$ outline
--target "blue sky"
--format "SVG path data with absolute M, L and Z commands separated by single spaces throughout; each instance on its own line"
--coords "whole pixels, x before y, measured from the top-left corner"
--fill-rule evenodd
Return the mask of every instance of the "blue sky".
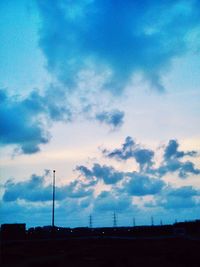
M 200 203 L 200 126 L 200 74 L 200 14 L 198 0 L 184 1 L 156 1 L 87 0 L 33 1 L 23 0 L 19 1 L 10 0 L 0 2 L 0 63 L 0 112 L 1 182 L 0 186 L 1 208 L 1 223 L 24 222 L 29 226 L 51 224 L 51 192 L 52 170 L 56 169 L 57 186 L 56 191 L 56 224 L 62 226 L 88 226 L 88 215 L 93 214 L 95 226 L 112 226 L 112 213 L 117 212 L 119 225 L 132 225 L 133 216 L 138 224 L 149 224 L 152 215 L 157 223 L 162 222 L 171 223 L 175 220 L 189 220 L 199 218 L 198 211 Z

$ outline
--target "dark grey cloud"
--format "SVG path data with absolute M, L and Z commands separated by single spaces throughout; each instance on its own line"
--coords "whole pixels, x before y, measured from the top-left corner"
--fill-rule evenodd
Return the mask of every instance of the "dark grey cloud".
M 77 166 L 76 169 L 78 171 L 84 176 L 88 178 L 86 179 L 93 181 L 91 180 L 95 181 L 93 173 L 93 170 L 91 170 L 85 166 L 81 165 L 79 166 Z
M 32 202 L 45 201 L 52 201 L 52 186 L 47 180 L 51 179 L 46 172 L 43 176 L 39 176 L 34 174 L 28 180 L 20 182 L 16 182 L 9 180 L 4 184 L 5 191 L 3 195 L 3 201 L 8 202 L 15 201 L 21 199 Z M 68 184 L 60 187 L 56 187 L 55 192 L 56 192 L 55 197 L 56 201 L 61 201 L 67 198 L 80 198 L 92 195 L 93 189 L 86 184 L 82 181 L 77 179 Z
M 61 94 L 58 88 L 48 88 L 42 96 L 39 92 L 35 90 L 31 92 L 28 96 L 24 97 L 14 96 L 9 96 L 5 90 L 0 90 L 0 122 L 1 120 L 0 129 L 1 134 L 0 141 L 0 145 L 13 145 L 17 146 L 17 152 L 27 154 L 32 154 L 40 151 L 40 145 L 48 143 L 50 139 L 50 134 L 47 129 L 50 125 L 52 121 L 69 121 L 71 117 L 71 112 L 66 103 L 61 103 L 59 94 Z M 59 98 L 59 103 L 56 102 L 57 98 Z M 62 95 L 62 99 L 65 97 Z
M 140 145 L 135 143 L 133 139 L 129 136 L 127 138 L 126 136 L 125 142 L 120 149 L 114 149 L 113 151 L 109 151 L 105 149 L 104 148 L 103 153 L 106 157 L 111 158 L 115 158 L 121 160 L 126 160 L 132 158 L 136 160 L 136 161 L 140 166 L 140 170 L 142 171 L 146 169 L 151 167 L 153 164 L 154 151 L 153 151 L 149 149 L 142 148 Z
M 100 112 L 96 114 L 96 118 L 99 122 L 104 123 L 114 128 L 121 126 L 123 123 L 124 116 L 124 112 L 117 110 L 113 110 L 111 111 L 106 111 Z
M 191 47 L 187 37 L 190 32 L 199 29 L 200 21 L 199 1 L 186 1 L 182 0 L 178 1 L 170 0 L 166 1 L 155 0 L 151 1 L 147 0 L 143 1 L 117 1 L 113 0 L 91 1 L 86 0 L 76 1 L 67 0 L 55 1 L 50 0 L 48 1 L 37 1 L 41 19 L 41 28 L 39 32 L 39 44 L 47 60 L 47 68 L 57 78 L 69 87 L 73 87 L 77 80 L 78 73 L 85 69 L 93 70 L 97 73 L 103 73 L 107 68 L 112 73 L 103 86 L 104 88 L 108 87 L 113 91 L 119 93 L 125 85 L 130 79 L 132 74 L 139 71 L 146 77 L 153 87 L 163 91 L 163 86 L 160 79 L 161 74 L 169 67 L 173 58 L 182 55 Z M 199 44 L 194 43 L 195 49 L 199 48 Z
M 196 207 L 199 205 L 199 201 L 194 197 L 200 196 L 200 190 L 198 190 L 191 186 L 183 186 L 178 188 L 168 187 L 162 192 L 162 194 L 156 197 L 156 201 L 153 206 L 160 206 L 166 209 L 178 210 L 181 209 L 188 209 Z
M 53 123 L 61 121 L 65 123 L 74 120 L 74 114 L 77 112 L 75 107 L 72 107 L 68 100 L 66 90 L 59 86 L 50 85 L 42 94 L 38 90 L 34 90 L 24 97 L 17 95 L 8 95 L 7 91 L 2 89 L 0 91 L 0 122 L 1 120 L 0 129 L 1 133 L 0 140 L 0 146 L 12 145 L 16 146 L 15 153 L 33 154 L 40 150 L 41 145 L 47 144 L 50 140 L 50 129 Z M 91 118 L 105 123 L 114 128 L 123 124 L 123 112 L 116 110 L 109 112 L 102 112 L 97 115 L 91 114 Z M 81 112 L 86 115 L 86 111 Z
M 173 139 L 171 140 L 169 140 L 168 145 L 165 147 L 164 156 L 165 161 L 169 161 L 167 160 L 182 158 L 186 156 L 196 156 L 197 154 L 197 152 L 195 151 L 178 151 L 179 145 L 178 141 Z
M 120 172 L 114 169 L 113 167 L 104 165 L 102 166 L 98 164 L 94 164 L 91 170 L 84 166 L 77 166 L 76 170 L 80 171 L 83 176 L 87 178 L 90 183 L 94 185 L 100 180 L 107 184 L 113 185 L 118 192 L 126 193 L 133 196 L 138 196 L 151 195 L 158 194 L 162 190 L 165 185 L 164 181 L 163 181 L 156 177 L 152 177 L 147 174 L 143 174 L 138 172 Z M 122 180 L 122 185 L 119 187 L 115 185 Z
M 180 161 L 179 159 L 185 156 L 192 156 L 197 155 L 197 151 L 181 151 L 181 155 L 175 156 L 171 156 L 166 160 L 166 149 L 164 149 L 164 153 L 163 160 L 157 168 L 153 160 L 154 151 L 141 148 L 141 146 L 135 143 L 131 137 L 127 137 L 124 143 L 120 149 L 115 149 L 111 151 L 104 149 L 103 152 L 108 158 L 114 158 L 118 160 L 126 160 L 130 158 L 134 158 L 140 164 L 140 168 L 139 172 L 134 171 L 132 172 L 118 171 L 111 166 L 101 165 L 96 163 L 90 168 L 83 165 L 79 166 L 76 168 L 87 181 L 88 179 L 88 184 L 95 186 L 100 179 L 106 184 L 110 184 L 115 192 L 132 196 L 142 196 L 151 195 L 156 196 L 161 194 L 166 191 L 168 187 L 162 178 L 166 175 L 172 173 L 177 173 L 181 179 L 186 178 L 190 175 L 196 175 L 200 174 L 200 170 L 196 168 L 194 163 L 188 160 L 184 162 Z M 178 196 L 184 193 L 186 195 L 193 192 L 190 187 L 185 187 L 180 190 L 174 191 L 171 190 L 171 199 L 173 194 Z M 176 155 L 179 151 L 176 149 L 173 155 Z
M 132 157 L 133 157 L 133 151 L 135 147 L 135 143 L 133 139 L 129 136 L 125 138 L 125 143 L 123 144 L 121 149 L 114 149 L 113 151 L 109 151 L 106 149 L 103 150 L 104 155 L 110 158 L 115 158 L 121 160 L 126 160 Z
M 3 200 L 7 202 L 14 201 L 18 199 L 22 199 L 30 201 L 47 201 L 52 199 L 52 188 L 49 184 L 49 186 L 44 186 L 44 184 L 45 176 L 38 176 L 34 174 L 33 174 L 29 180 L 21 182 L 16 183 L 11 180 L 8 180 L 5 185 L 5 191 L 3 196 Z
M 165 186 L 165 182 L 157 178 L 152 178 L 146 175 L 140 174 L 142 173 L 133 172 L 131 173 L 127 173 L 126 176 L 130 178 L 124 182 L 123 185 L 122 190 L 133 196 L 139 196 L 152 195 L 159 194 L 164 187 Z
M 49 140 L 50 137 L 48 132 L 45 129 L 43 123 L 37 116 L 40 112 L 35 108 L 36 113 L 33 117 L 33 111 L 29 111 L 24 102 L 16 99 L 17 98 L 9 98 L 5 91 L 1 90 L 0 95 L 1 102 L 0 109 L 0 122 L 1 120 L 0 129 L 1 134 L 0 141 L 1 145 L 13 144 L 18 146 L 23 153 L 27 154 L 31 154 L 39 151 L 39 144 L 46 144 Z
M 179 147 L 178 141 L 174 140 L 170 140 L 164 150 L 163 160 L 159 166 L 155 167 L 154 163 L 154 158 L 155 152 L 152 150 L 144 148 L 139 144 L 136 144 L 134 140 L 129 136 L 127 136 L 123 145 L 119 148 L 111 150 L 103 149 L 103 154 L 108 158 L 113 158 L 119 160 L 126 160 L 131 158 L 136 160 L 140 167 L 140 172 L 146 173 L 148 175 L 150 174 L 157 177 L 162 177 L 169 173 L 173 173 L 177 172 L 180 178 L 187 178 L 190 174 L 196 175 L 200 174 L 200 169 L 196 168 L 194 163 L 189 160 L 183 161 L 184 156 L 193 157 L 198 156 L 198 152 L 193 150 L 191 151 L 178 151 L 178 145 Z
M 167 174 L 173 173 L 177 173 L 180 178 L 184 179 L 191 175 L 199 175 L 200 173 L 200 169 L 196 167 L 194 163 L 190 160 L 188 159 L 184 161 L 184 157 L 186 157 L 186 156 L 190 158 L 198 156 L 198 151 L 193 151 L 195 150 L 189 151 L 179 151 L 178 149 L 178 145 L 179 147 L 178 141 L 174 140 L 170 140 L 164 150 L 163 160 L 160 165 L 159 167 L 153 169 L 149 169 L 148 172 L 154 174 L 152 175 L 157 175 L 161 177 Z
M 88 167 L 82 166 L 78 166 L 77 165 L 76 170 L 80 171 L 83 175 L 89 179 L 89 181 L 93 181 L 93 183 L 97 183 L 99 179 L 100 180 L 103 180 L 105 184 L 115 184 L 121 180 L 122 180 L 124 176 L 123 172 L 116 171 L 113 167 L 104 165 L 102 166 L 99 164 L 95 163 L 91 169 L 86 168 Z
M 171 160 L 166 163 L 162 164 L 156 171 L 155 169 L 155 173 L 157 173 L 161 176 L 163 176 L 168 173 L 172 173 L 177 172 L 180 178 L 186 178 L 191 174 L 196 175 L 200 174 L 200 169 L 196 168 L 195 167 L 194 163 L 190 162 L 192 161 L 181 162 L 178 160 Z

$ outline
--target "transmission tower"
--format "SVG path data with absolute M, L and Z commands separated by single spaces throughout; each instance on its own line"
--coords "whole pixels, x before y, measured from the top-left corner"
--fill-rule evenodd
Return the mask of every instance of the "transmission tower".
M 92 215 L 90 215 L 89 218 L 89 227 L 92 228 L 93 228 L 93 222 Z
M 115 211 L 113 214 L 113 227 L 117 227 L 117 219 Z

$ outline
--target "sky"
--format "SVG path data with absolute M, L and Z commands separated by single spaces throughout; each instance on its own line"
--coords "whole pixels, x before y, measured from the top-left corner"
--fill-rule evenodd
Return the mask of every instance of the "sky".
M 89 225 L 89 216 L 92 215 L 94 227 L 113 225 L 113 213 L 117 214 L 117 225 L 131 226 L 135 220 L 136 225 L 149 225 L 153 216 L 155 224 L 200 219 L 200 79 L 200 17 L 199 0 L 146 0 L 142 1 L 102 0 L 18 0 L 1 0 L 0 5 L 0 160 L 1 167 L 0 178 L 0 223 L 26 223 L 28 227 L 51 224 L 52 201 L 52 182 L 53 170 L 56 170 L 56 189 L 55 222 L 56 226 L 75 227 Z

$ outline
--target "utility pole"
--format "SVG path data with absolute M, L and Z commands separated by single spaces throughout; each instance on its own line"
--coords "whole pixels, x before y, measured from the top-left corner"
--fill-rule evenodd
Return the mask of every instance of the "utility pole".
M 89 218 L 89 227 L 92 228 L 93 228 L 93 224 L 92 215 L 90 215 Z
M 162 227 L 163 223 L 162 220 L 160 220 L 160 224 Z
M 54 218 L 55 204 L 55 170 L 53 170 L 53 183 L 52 188 L 53 186 L 52 201 L 52 228 L 53 230 L 55 225 L 54 222 Z
M 117 227 L 117 219 L 115 211 L 113 214 L 113 227 Z

